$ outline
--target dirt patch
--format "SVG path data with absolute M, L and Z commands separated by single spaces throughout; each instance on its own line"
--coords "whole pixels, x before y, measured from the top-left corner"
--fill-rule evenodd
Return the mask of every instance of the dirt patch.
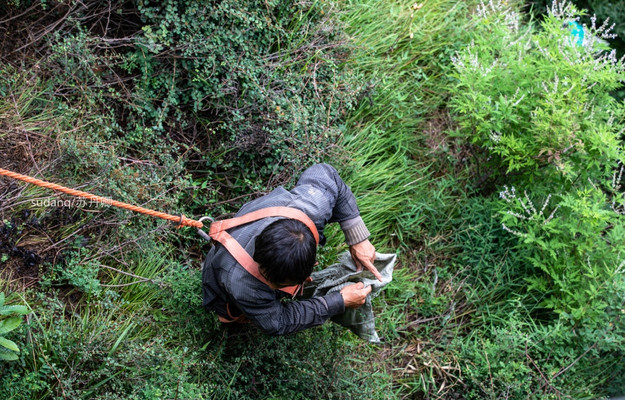
M 452 137 L 450 134 L 456 127 L 449 112 L 445 109 L 436 109 L 429 117 L 424 124 L 422 132 L 422 136 L 424 137 L 425 153 L 430 158 L 439 160 L 440 170 L 441 175 L 457 172 L 466 168 L 472 157 L 470 149 L 470 145 L 463 143 L 456 138 Z
M 57 144 L 53 134 L 55 128 L 57 124 L 55 120 L 45 119 L 35 122 L 31 121 L 21 122 L 21 116 L 15 112 L 8 112 L 0 115 L 0 152 L 1 168 L 24 174 L 41 172 L 58 153 Z M 7 181 L 3 179 L 0 183 L 0 194 Z
M 5 141 L 4 138 L 0 138 L 0 155 L 2 158 L 2 168 L 16 172 L 23 173 L 29 170 L 32 163 L 27 145 L 24 141 L 12 141 L 8 134 Z M 5 127 L 0 126 L 0 130 L 5 131 Z
M 450 144 L 451 141 L 448 132 L 452 127 L 451 117 L 447 111 L 443 109 L 439 109 L 434 111 L 425 124 L 423 132 L 425 136 L 425 142 L 429 150 L 428 154 L 436 154 L 442 151 L 445 151 L 451 148 Z
M 49 259 L 52 255 L 44 251 L 49 245 L 49 241 L 44 235 L 32 234 L 32 230 L 13 219 L 13 222 L 0 222 L 0 279 L 7 282 L 12 289 L 24 289 L 37 283 L 38 279 L 40 266 L 44 261 Z
M 72 241 L 63 239 L 65 234 L 60 231 L 61 227 L 73 226 L 78 222 L 80 216 L 75 210 L 60 208 L 55 209 L 39 218 L 35 214 L 30 208 L 30 203 L 23 202 L 13 209 L 0 213 L 0 279 L 8 283 L 15 289 L 24 289 L 37 283 L 47 264 L 52 265 L 64 262 L 63 252 L 69 247 L 76 246 L 76 238 Z M 82 226 L 86 231 L 90 227 L 88 223 Z M 83 241 L 88 239 L 81 237 Z M 87 243 L 79 243 L 83 246 Z
M 57 254 L 49 249 L 52 241 L 42 228 L 41 221 L 34 217 L 22 195 L 26 185 L 8 177 L 0 176 L 0 278 L 15 288 L 28 288 L 38 281 L 40 267 L 43 262 L 55 259 Z M 56 143 L 54 139 L 36 131 L 44 132 L 49 129 L 46 125 L 54 126 L 52 122 L 42 120 L 37 122 L 29 121 L 21 123 L 21 117 L 16 110 L 8 109 L 0 117 L 0 168 L 31 176 L 38 176 L 40 171 L 45 171 L 56 153 Z
M 411 384 L 420 376 L 428 384 L 435 382 L 437 388 L 429 390 L 429 395 L 422 398 L 441 399 L 452 399 L 461 398 L 462 385 L 461 368 L 458 360 L 449 345 L 450 338 L 469 328 L 469 319 L 473 312 L 463 293 L 465 283 L 462 270 L 445 278 L 439 277 L 440 267 L 450 264 L 450 254 L 432 247 L 432 242 L 445 241 L 443 237 L 425 238 L 424 244 L 403 252 L 402 260 L 396 265 L 397 270 L 404 268 L 417 272 L 415 279 L 432 288 L 431 291 L 424 289 L 416 294 L 417 298 L 416 306 L 406 304 L 403 309 L 405 324 L 396 326 L 397 337 L 384 343 L 371 357 L 370 366 L 385 365 L 394 366 L 388 372 L 392 377 L 394 383 L 398 385 Z M 449 305 L 434 314 L 422 315 L 421 308 L 423 302 L 420 296 L 432 296 L 428 301 L 432 306 L 434 298 Z M 363 344 L 362 353 L 366 352 L 367 345 Z

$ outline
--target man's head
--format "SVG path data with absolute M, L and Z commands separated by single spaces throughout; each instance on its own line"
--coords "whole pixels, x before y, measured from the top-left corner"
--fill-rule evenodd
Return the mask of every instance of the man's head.
M 312 272 L 316 257 L 316 244 L 314 236 L 308 227 L 301 222 L 293 219 L 280 219 L 267 226 L 256 239 L 255 244 L 254 259 L 260 266 L 260 273 L 271 283 L 277 287 L 289 286 L 302 283 Z

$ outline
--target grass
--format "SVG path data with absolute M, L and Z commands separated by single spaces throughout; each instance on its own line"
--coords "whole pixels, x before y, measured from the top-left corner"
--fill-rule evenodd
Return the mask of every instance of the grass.
M 16 244 L 61 242 L 65 262 L 50 255 L 34 274 L 48 286 L 19 285 L 19 260 L 14 254 L 0 285 L 19 292 L 35 312 L 12 340 L 20 343 L 24 356 L 20 364 L 0 365 L 0 397 L 10 399 L 89 398 L 115 399 L 210 398 L 332 399 L 481 398 L 501 396 L 521 376 L 533 379 L 528 385 L 540 385 L 540 374 L 529 366 L 528 358 L 537 357 L 532 342 L 549 341 L 549 331 L 525 316 L 536 311 L 510 295 L 523 287 L 521 262 L 508 254 L 512 243 L 503 239 L 488 205 L 468 189 L 475 174 L 465 149 L 448 136 L 454 124 L 445 107 L 454 83 L 448 78 L 452 55 L 470 41 L 470 15 L 479 1 L 428 0 L 421 3 L 391 0 L 329 1 L 326 9 L 336 12 L 350 48 L 349 60 L 341 68 L 365 88 L 358 103 L 344 117 L 345 127 L 329 158 L 355 193 L 374 245 L 380 252 L 398 252 L 400 256 L 393 280 L 375 301 L 378 330 L 385 343 L 374 347 L 332 324 L 281 338 L 266 337 L 254 329 L 225 327 L 201 307 L 200 264 L 209 245 L 195 238 L 192 232 L 173 232 L 168 226 L 111 210 L 55 210 L 30 206 L 30 200 L 48 195 L 41 188 L 13 186 L 0 209 L 18 228 L 11 238 Z M 110 190 L 113 197 L 127 196 L 134 201 L 157 197 L 159 209 L 185 204 L 194 209 L 206 209 L 204 198 L 219 203 L 227 200 L 208 192 L 213 186 L 187 180 L 184 157 L 172 158 L 170 168 L 156 168 L 159 149 L 141 148 L 105 131 L 111 121 L 100 117 L 87 100 L 79 113 L 54 108 L 43 84 L 28 85 L 28 76 L 8 69 L 0 89 L 14 96 L 0 96 L 0 124 L 33 132 L 31 147 L 61 145 L 65 160 L 35 154 L 42 168 L 71 182 L 90 182 L 95 190 Z M 328 244 L 320 256 L 322 263 L 330 264 L 345 247 L 338 226 L 327 229 Z M 14 154 L 15 133 L 0 130 L 0 154 Z M 223 180 L 240 189 L 247 182 L 261 192 L 256 180 L 225 174 Z M 294 33 L 279 49 L 299 48 L 304 37 Z M 294 19 L 292 29 L 312 29 L 303 14 Z M 41 220 L 42 228 L 33 225 L 32 216 Z M 236 204 L 228 202 L 224 209 L 234 209 Z
M 362 194 L 358 200 L 363 216 L 378 242 L 384 244 L 393 236 L 397 236 L 400 243 L 408 243 L 421 236 L 420 229 L 428 212 L 435 212 L 434 204 L 448 203 L 445 198 L 439 201 L 431 195 L 440 184 L 435 177 L 441 166 L 425 144 L 429 138 L 424 129 L 428 121 L 439 107 L 449 87 L 443 75 L 450 62 L 449 56 L 462 45 L 462 40 L 468 40 L 466 33 L 470 23 L 466 17 L 470 10 L 471 2 L 439 1 L 426 2 L 419 10 L 414 10 L 412 2 L 363 1 L 359 2 L 345 2 L 343 18 L 354 45 L 353 68 L 355 73 L 370 82 L 369 94 L 348 118 L 348 129 L 339 145 L 350 157 L 344 168 L 345 178 L 356 193 Z M 435 193 L 440 199 L 447 193 Z
M 109 209 L 95 210 L 90 215 L 81 210 L 50 210 L 44 206 L 32 208 L 29 199 L 48 194 L 44 189 L 26 187 L 20 196 L 12 191 L 9 200 L 21 202 L 22 208 L 13 203 L 4 215 L 14 221 L 22 233 L 18 241 L 39 233 L 21 213 L 29 210 L 36 218 L 51 213 L 58 220 L 60 211 L 69 219 L 60 225 L 44 226 L 54 242 L 67 238 L 66 260 L 48 259 L 35 273 L 45 285 L 27 289 L 17 286 L 36 313 L 16 336 L 26 354 L 23 363 L 3 366 L 0 376 L 3 382 L 0 397 L 7 398 L 218 398 L 348 398 L 355 392 L 367 398 L 387 398 L 389 390 L 398 391 L 391 383 L 389 368 L 353 369 L 359 358 L 353 355 L 360 345 L 351 334 L 330 324 L 292 337 L 270 339 L 252 329 L 239 331 L 226 329 L 202 309 L 199 264 L 207 247 L 202 248 L 193 260 L 185 259 L 187 247 L 174 248 L 173 243 L 184 243 L 180 235 L 168 233 L 161 236 L 163 226 Z M 167 181 L 163 170 L 149 167 L 157 157 L 142 148 L 137 154 L 123 139 L 101 130 L 111 122 L 103 119 L 96 124 L 85 125 L 97 112 L 87 100 L 82 106 L 87 110 L 81 114 L 46 108 L 14 81 L 6 87 L 15 92 L 22 91 L 20 116 L 32 115 L 40 119 L 42 128 L 50 118 L 58 118 L 63 126 L 54 125 L 64 159 L 51 159 L 49 176 L 61 175 L 64 179 L 51 179 L 73 186 L 94 180 L 88 190 L 140 203 L 136 177 L 149 176 L 152 182 Z M 386 207 L 399 210 L 403 205 L 395 201 L 397 192 L 380 174 L 376 179 L 377 193 L 389 193 Z M 157 198 L 163 193 L 161 206 L 175 203 L 176 198 L 156 186 Z M 378 164 L 378 168 L 387 169 L 396 166 L 397 159 Z M 45 99 L 50 98 L 44 87 L 37 87 L 35 93 Z M 381 213 L 378 234 L 385 229 L 383 220 L 389 213 Z M 129 168 L 119 161 L 122 157 L 136 161 Z M 82 230 L 94 217 L 97 229 Z M 1 116 L 7 121 L 11 111 L 8 103 Z M 72 117 L 84 123 L 72 131 Z M 412 189 L 410 182 L 404 182 L 404 194 Z M 13 127 L 16 119 L 6 122 Z M 387 152 L 383 143 L 380 152 Z
M 436 228 L 429 219 L 454 208 L 446 208 L 454 182 L 441 181 L 429 148 L 421 149 L 427 138 L 420 134 L 430 115 L 442 105 L 446 83 L 442 81 L 444 66 L 466 27 L 457 22 L 466 19 L 468 4 L 434 0 L 418 11 L 411 10 L 412 3 L 368 1 L 339 3 L 341 17 L 353 47 L 351 60 L 344 67 L 370 85 L 358 107 L 347 116 L 347 127 L 339 144 L 342 175 L 357 195 L 359 206 L 379 251 L 401 251 L 403 268 L 398 270 L 388 292 L 378 298 L 380 330 L 389 342 L 382 349 L 365 345 L 333 324 L 288 338 L 267 338 L 253 331 L 231 332 L 220 327 L 213 316 L 202 311 L 197 264 L 183 259 L 177 249 L 156 236 L 157 231 L 114 251 L 119 243 L 154 227 L 140 223 L 133 229 L 115 224 L 109 235 L 96 237 L 100 247 L 78 257 L 71 268 L 77 269 L 93 260 L 101 293 L 86 296 L 72 288 L 72 283 L 52 277 L 53 290 L 44 293 L 28 292 L 29 302 L 39 313 L 29 322 L 32 341 L 24 343 L 24 351 L 30 354 L 23 379 L 5 377 L 6 395 L 14 398 L 85 397 L 108 394 L 113 399 L 121 393 L 148 398 L 212 393 L 211 398 L 244 398 L 258 392 L 274 398 L 297 398 L 308 394 L 286 384 L 287 377 L 294 382 L 309 382 L 307 391 L 322 397 L 349 398 L 354 389 L 368 398 L 399 398 L 429 391 L 438 386 L 436 366 L 414 375 L 415 360 L 432 361 L 446 354 L 417 353 L 414 347 L 417 339 L 409 324 L 420 318 L 417 310 L 428 308 L 431 315 L 449 308 L 448 294 L 440 294 L 424 261 L 435 252 L 424 248 L 445 242 L 435 238 L 449 227 L 444 217 Z M 94 165 L 112 169 L 98 153 L 118 155 L 125 152 L 124 141 L 108 140 L 105 146 L 97 132 L 78 140 L 78 133 L 68 133 L 65 142 L 77 160 L 65 173 L 69 180 L 98 174 Z M 21 115 L 46 116 L 25 93 Z M 65 237 L 89 220 L 84 216 L 59 229 Z M 125 194 L 127 174 L 118 176 L 115 197 Z M 328 259 L 336 252 L 342 235 L 331 235 Z M 278 359 L 293 375 L 289 376 L 272 369 Z M 95 154 L 82 147 L 91 140 Z M 412 250 L 417 239 L 425 251 Z M 139 169 L 127 172 L 143 174 L 146 170 Z
M 428 129 L 439 115 L 450 87 L 446 72 L 451 64 L 450 56 L 469 41 L 470 22 L 467 16 L 478 2 L 426 1 L 416 10 L 414 1 L 344 1 L 342 18 L 355 47 L 352 67 L 355 73 L 370 84 L 369 92 L 348 119 L 348 128 L 339 145 L 349 157 L 341 172 L 356 194 L 363 217 L 372 233 L 372 242 L 382 251 L 400 251 L 400 263 L 392 282 L 378 301 L 377 325 L 387 341 L 385 346 L 360 363 L 372 362 L 390 370 L 396 398 L 419 396 L 441 398 L 460 382 L 459 367 L 454 355 L 446 349 L 447 336 L 458 336 L 466 316 L 473 311 L 463 307 L 461 283 L 448 259 L 455 250 L 451 237 L 460 203 L 465 197 L 463 190 L 466 168 L 455 168 L 457 174 L 446 174 L 449 147 L 432 145 L 437 141 L 445 141 L 447 124 L 439 124 L 433 129 Z

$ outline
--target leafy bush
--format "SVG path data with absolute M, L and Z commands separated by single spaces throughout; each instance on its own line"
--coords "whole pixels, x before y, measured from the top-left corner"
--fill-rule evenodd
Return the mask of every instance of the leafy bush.
M 595 281 L 583 276 L 592 285 L 603 279 L 593 297 L 587 283 L 574 279 L 587 271 L 586 257 L 573 257 L 579 251 L 580 243 L 573 243 L 571 248 L 561 248 L 556 252 L 573 263 L 560 271 L 561 275 L 552 280 L 556 268 L 546 250 L 540 265 L 527 258 L 528 252 L 541 252 L 536 244 L 524 244 L 525 232 L 547 220 L 557 229 L 559 223 L 554 221 L 565 214 L 563 205 L 558 207 L 553 195 L 540 217 L 540 211 L 544 203 L 533 199 L 537 214 L 531 221 L 522 219 L 509 230 L 518 230 L 519 235 L 511 234 L 502 228 L 498 209 L 513 222 L 515 216 L 505 213 L 515 206 L 516 212 L 529 216 L 520 203 L 529 204 L 524 195 L 520 194 L 508 203 L 494 196 L 486 198 L 474 197 L 465 202 L 457 222 L 457 232 L 454 240 L 460 248 L 453 261 L 467 269 L 465 290 L 468 302 L 474 310 L 466 326 L 466 334 L 456 336 L 449 346 L 449 351 L 457 356 L 462 367 L 463 386 L 457 391 L 469 398 L 555 398 L 566 395 L 576 398 L 595 398 L 602 395 L 623 393 L 622 367 L 623 320 L 622 311 L 623 281 L 622 274 L 613 275 L 618 265 L 610 264 L 618 255 L 619 244 L 610 249 L 604 249 L 610 243 L 598 243 L 598 248 L 603 249 L 607 264 L 593 266 L 600 278 Z M 582 314 L 574 318 L 571 310 L 583 296 L 586 300 Z M 546 288 L 542 290 L 530 287 L 533 280 L 544 280 Z M 533 240 L 556 242 L 552 236 L 540 234 Z M 555 310 L 549 303 L 556 303 L 567 311 Z M 565 217 L 560 224 L 571 224 Z M 571 284 L 562 288 L 563 281 Z M 550 213 L 557 208 L 551 220 Z
M 608 0 L 574 0 L 570 1 L 580 10 L 588 10 L 589 15 L 585 15 L 582 19 L 582 24 L 591 25 L 590 16 L 595 15 L 600 20 L 609 20 L 614 26 L 614 31 L 618 36 L 609 40 L 612 47 L 616 48 L 620 55 L 625 54 L 625 43 L 623 40 L 625 37 L 625 6 L 622 1 Z M 547 13 L 548 6 L 553 5 L 553 0 L 529 0 L 527 3 L 533 16 L 540 17 Z
M 183 165 L 188 161 L 198 183 L 225 196 L 234 197 L 288 181 L 304 167 L 327 156 L 343 127 L 342 119 L 355 101 L 359 86 L 342 63 L 349 52 L 330 3 L 250 0 L 209 2 L 172 0 L 157 2 L 139 0 L 116 4 L 110 12 L 102 13 L 99 2 L 75 2 L 68 11 L 69 17 L 58 6 L 46 11 L 34 5 L 36 11 L 59 22 L 57 29 L 48 38 L 47 57 L 39 62 L 49 71 L 52 90 L 68 103 L 85 103 L 115 118 L 105 127 L 113 137 L 123 138 L 124 154 L 136 158 L 183 157 Z M 112 28 L 98 34 L 104 25 Z M 207 196 L 202 198 L 204 204 L 212 198 Z M 101 20 L 107 13 L 108 21 Z
M 26 306 L 22 305 L 5 305 L 5 294 L 0 291 L 0 361 L 13 361 L 18 359 L 19 348 L 14 342 L 4 337 L 8 333 L 16 329 L 21 323 L 21 315 L 25 315 L 30 312 Z
M 481 7 L 474 43 L 455 58 L 457 86 L 451 104 L 460 125 L 458 134 L 484 149 L 485 154 L 482 159 L 493 176 L 500 178 L 504 174 L 519 175 L 522 182 L 542 181 L 569 188 L 572 183 L 605 176 L 624 157 L 619 135 L 625 109 L 608 94 L 620 87 L 625 76 L 623 64 L 599 42 L 590 40 L 579 47 L 563 22 L 575 17 L 577 11 L 570 5 L 562 6 L 546 17 L 541 30 L 521 26 L 519 14 L 502 5 Z M 606 35 L 605 29 L 591 30 L 597 36 Z
M 491 398 L 557 399 L 567 396 L 577 399 L 595 399 L 602 395 L 621 395 L 623 391 L 622 375 L 623 371 L 622 358 L 614 357 L 614 352 L 598 351 L 599 341 L 602 335 L 596 333 L 584 337 L 564 324 L 557 323 L 547 324 L 537 324 L 526 316 L 521 304 L 517 302 L 517 308 L 500 321 L 493 321 L 467 338 L 455 339 L 452 344 L 455 353 L 460 355 L 465 386 L 462 398 L 475 399 Z
M 582 325 L 590 329 L 617 323 L 617 329 L 625 329 L 625 325 L 618 327 L 622 309 L 618 304 L 625 294 L 625 282 L 622 277 L 625 270 L 625 222 L 623 215 L 614 211 L 604 193 L 591 186 L 570 193 L 547 197 L 538 211 L 529 197 L 521 198 L 511 191 L 502 192 L 502 197 L 511 208 L 503 212 L 503 228 L 520 237 L 519 250 L 525 258 L 539 272 L 526 278 L 529 285 L 527 290 L 538 292 L 543 299 L 540 306 L 553 310 L 576 326 Z M 559 198 L 559 204 L 554 207 L 549 200 L 554 197 Z
M 162 287 L 160 291 L 151 290 L 149 304 L 143 304 L 136 290 L 147 291 L 136 286 L 125 286 L 124 301 L 106 302 L 95 299 L 86 307 L 70 309 L 55 295 L 33 294 L 37 311 L 28 327 L 31 340 L 25 344 L 21 360 L 0 370 L 0 398 L 21 399 L 74 398 L 133 399 L 167 399 L 286 398 L 293 399 L 318 398 L 337 399 L 352 398 L 356 390 L 369 398 L 386 398 L 378 383 L 382 377 L 351 368 L 352 363 L 345 357 L 355 349 L 340 339 L 343 329 L 331 325 L 286 337 L 268 337 L 253 327 L 229 328 L 206 321 L 215 317 L 206 313 L 192 322 L 199 327 L 199 320 L 204 322 L 203 330 L 184 330 L 188 315 L 200 312 L 202 308 L 184 309 L 201 296 L 179 291 L 181 287 Z M 171 298 L 193 298 L 175 305 Z M 358 383 L 366 379 L 368 383 L 363 389 Z
M 28 329 L 32 338 L 24 347 L 24 355 L 19 363 L 14 363 L 0 374 L 0 396 L 4 398 L 27 399 L 56 398 L 156 399 L 165 398 L 200 398 L 213 390 L 214 384 L 209 380 L 201 383 L 197 378 L 196 369 L 211 371 L 217 368 L 212 360 L 201 358 L 184 347 L 169 348 L 162 337 L 144 338 L 146 326 L 152 321 L 145 313 L 122 313 L 119 304 L 92 303 L 89 309 L 77 310 L 70 316 L 65 316 L 65 305 L 55 297 L 38 296 L 36 313 Z
M 488 2 L 477 10 L 475 42 L 455 58 L 458 92 L 452 96 L 451 104 L 461 127 L 454 133 L 476 145 L 479 160 L 491 177 L 491 188 L 505 184 L 496 200 L 493 195 L 473 202 L 483 202 L 496 219 L 468 235 L 500 248 L 488 257 L 501 253 L 501 262 L 490 266 L 473 257 L 479 270 L 471 276 L 483 285 L 477 294 L 492 293 L 478 301 L 493 299 L 493 303 L 478 306 L 477 321 L 490 327 L 482 343 L 464 341 L 461 345 L 467 358 L 476 360 L 467 367 L 476 395 L 501 396 L 513 389 L 526 396 L 538 389 L 546 398 L 566 393 L 576 398 L 592 397 L 606 393 L 608 385 L 623 386 L 611 369 L 623 359 L 622 348 L 616 343 L 625 343 L 625 325 L 622 306 L 625 289 L 623 270 L 625 254 L 625 223 L 622 212 L 623 196 L 620 185 L 623 157 L 622 131 L 625 126 L 623 107 L 608 94 L 619 87 L 624 77 L 622 62 L 598 40 L 585 40 L 582 46 L 576 43 L 565 23 L 578 15 L 572 5 L 561 2 L 556 3 L 539 28 L 521 26 L 519 13 L 503 2 Z M 514 385 L 526 372 L 531 373 L 541 384 Z M 482 353 L 499 363 L 500 371 L 493 366 L 483 369 Z M 539 335 L 541 339 L 530 347 L 527 336 Z M 478 209 L 474 204 L 465 215 L 475 218 Z M 606 29 L 590 29 L 595 36 L 607 35 Z M 459 259 L 468 259 L 467 253 L 479 252 L 466 247 Z M 503 353 L 515 363 L 498 362 Z M 491 231 L 496 220 L 501 224 L 495 235 Z M 504 333 L 511 336 L 504 344 L 499 337 Z M 588 373 L 593 369 L 606 371 L 601 375 Z M 488 378 L 491 386 L 481 385 Z
M 562 5 L 546 18 L 541 31 L 519 28 L 518 15 L 511 10 L 504 11 L 491 4 L 480 9 L 478 26 L 485 30 L 470 48 L 458 55 L 456 66 L 460 91 L 451 102 L 459 115 L 462 133 L 485 149 L 491 158 L 488 163 L 496 170 L 519 173 L 507 179 L 525 186 L 533 185 L 532 194 L 545 196 L 541 204 L 535 205 L 526 192 L 523 199 L 513 188 L 501 192 L 504 229 L 521 237 L 517 250 L 541 273 L 529 278 L 531 290 L 537 290 L 547 296 L 543 305 L 591 327 L 607 322 L 611 315 L 604 313 L 610 299 L 617 299 L 623 289 L 618 278 L 620 261 L 624 253 L 624 222 L 617 208 L 623 197 L 619 191 L 622 172 L 617 170 L 606 179 L 606 175 L 624 158 L 620 134 L 624 125 L 622 105 L 618 104 L 606 93 L 619 85 L 623 76 L 623 64 L 615 60 L 612 53 L 594 54 L 594 43 L 577 46 L 562 27 L 562 20 L 574 17 L 574 8 Z M 480 41 L 481 36 L 489 38 L 488 42 Z M 549 201 L 560 203 L 555 208 Z

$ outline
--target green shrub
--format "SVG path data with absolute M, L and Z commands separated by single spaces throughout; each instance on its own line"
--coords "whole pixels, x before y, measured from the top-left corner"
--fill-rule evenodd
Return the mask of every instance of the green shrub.
M 611 26 L 616 36 L 611 36 L 604 39 L 617 51 L 617 57 L 623 57 L 625 53 L 625 5 L 622 1 L 602 0 L 571 0 L 584 14 L 587 9 L 587 14 L 582 15 L 579 21 L 583 26 L 587 27 L 593 25 L 595 16 L 598 20 L 605 21 L 607 25 Z M 547 12 L 548 7 L 552 5 L 553 0 L 531 0 L 527 2 L 531 16 L 540 20 Z M 625 98 L 625 88 L 620 88 L 612 93 L 620 102 Z
M 111 9 L 104 9 L 96 2 L 71 2 L 68 11 L 60 6 L 47 7 L 46 2 L 10 2 L 7 15 L 19 15 L 24 24 L 45 20 L 56 28 L 37 43 L 38 58 L 20 58 L 22 53 L 11 53 L 14 63 L 32 66 L 45 81 L 52 100 L 85 124 L 80 127 L 82 133 L 63 136 L 63 155 L 75 172 L 88 171 L 81 183 L 103 170 L 110 178 L 106 185 L 115 195 L 153 188 L 149 175 L 159 178 L 162 185 L 169 170 L 182 191 L 176 195 L 177 207 L 188 213 L 205 213 L 207 204 L 216 203 L 214 215 L 231 211 L 249 196 L 292 181 L 308 165 L 322 160 L 330 154 L 338 137 L 344 130 L 344 116 L 351 109 L 361 87 L 344 63 L 350 51 L 332 2 L 295 2 L 279 0 L 214 1 L 210 2 L 171 0 L 159 2 L 137 0 L 112 4 Z M 31 41 L 18 33 L 30 31 L 12 18 L 16 35 L 12 38 L 29 52 Z M 102 116 L 97 126 L 83 120 L 82 109 Z M 134 173 L 140 174 L 137 180 L 128 179 Z M 153 197 L 144 192 L 144 201 Z
M 454 239 L 460 248 L 452 260 L 466 270 L 465 298 L 473 310 L 465 326 L 467 333 L 457 335 L 449 345 L 449 351 L 457 356 L 462 367 L 463 387 L 457 391 L 467 398 L 548 398 L 566 395 L 576 398 L 595 398 L 602 395 L 623 393 L 622 369 L 624 334 L 622 313 L 623 283 L 622 273 L 615 274 L 623 259 L 622 242 L 610 244 L 609 229 L 603 243 L 587 243 L 590 234 L 601 227 L 601 222 L 591 229 L 592 221 L 582 212 L 573 217 L 580 218 L 579 228 L 590 231 L 587 235 L 582 231 L 575 235 L 567 230 L 574 218 L 564 217 L 570 211 L 564 203 L 559 207 L 554 194 L 543 210 L 544 201 L 533 200 L 531 207 L 525 196 L 509 189 L 505 196 L 510 203 L 492 196 L 487 198 L 474 197 L 463 203 Z M 588 257 L 577 254 L 590 248 L 590 257 L 605 257 L 606 263 L 592 265 L 594 276 L 589 276 Z M 610 204 L 596 214 L 617 221 L 621 216 L 610 216 Z M 550 244 L 559 258 L 566 258 L 569 264 L 564 268 L 560 262 L 550 256 Z M 508 230 L 517 232 L 513 234 L 501 228 L 502 214 Z M 524 215 L 526 219 L 515 217 L 507 212 Z M 537 210 L 534 218 L 530 217 L 532 206 Z M 542 281 L 542 287 L 535 288 L 534 281 Z M 589 202 L 585 212 L 594 204 Z M 568 241 L 564 248 L 561 241 Z
M 541 306 L 553 310 L 576 326 L 582 325 L 587 328 L 594 328 L 612 323 L 618 324 L 622 310 L 617 301 L 625 295 L 625 283 L 623 276 L 625 261 L 625 221 L 622 214 L 615 212 L 605 194 L 596 188 L 591 186 L 569 193 L 547 197 L 539 208 L 529 197 L 522 198 L 514 194 L 513 189 L 502 192 L 502 198 L 508 203 L 509 209 L 503 212 L 503 228 L 519 237 L 518 250 L 535 270 L 534 274 L 527 277 L 528 291 L 537 291 L 543 299 Z M 554 196 L 558 205 L 548 204 Z M 620 329 L 625 329 L 625 324 Z
M 196 369 L 212 371 L 217 367 L 211 359 L 203 359 L 187 349 L 181 348 L 169 348 L 162 337 L 154 336 L 147 340 L 141 336 L 150 320 L 144 313 L 120 313 L 121 309 L 115 304 L 100 304 L 92 303 L 90 309 L 76 310 L 72 316 L 63 316 L 65 305 L 55 298 L 37 300 L 37 312 L 28 328 L 32 339 L 25 347 L 22 359 L 0 373 L 0 395 L 4 398 L 27 399 L 62 398 L 149 399 L 173 398 L 177 395 L 183 398 L 200 398 L 214 390 L 215 384 L 209 379 L 204 382 L 198 381 Z
M 225 197 L 234 197 L 288 182 L 302 168 L 327 156 L 339 134 L 343 131 L 343 116 L 351 108 L 359 88 L 342 64 L 350 50 L 342 43 L 343 37 L 331 3 L 251 0 L 210 2 L 170 0 L 161 3 L 139 0 L 115 5 L 109 16 L 117 28 L 96 36 L 101 16 L 94 5 L 75 4 L 70 17 L 49 37 L 48 58 L 42 61 L 51 72 L 51 86 L 55 93 L 64 93 L 63 101 L 85 103 L 115 118 L 105 128 L 116 138 L 122 138 L 123 152 L 135 158 L 183 157 L 182 165 L 191 160 L 188 169 L 193 171 L 198 184 Z M 215 196 L 202 195 L 203 206 Z M 53 8 L 47 17 L 62 18 Z
M 614 24 L 614 31 L 618 36 L 609 40 L 612 47 L 616 48 L 621 56 L 625 51 L 625 43 L 623 40 L 625 37 L 625 6 L 622 1 L 608 0 L 574 0 L 570 1 L 580 10 L 588 10 L 589 15 L 585 15 L 582 19 L 582 24 L 591 25 L 591 16 L 595 16 L 600 20 L 609 21 L 610 25 Z M 540 17 L 547 13 L 548 7 L 553 5 L 553 0 L 528 0 L 527 4 L 533 16 Z
M 543 196 L 543 202 L 535 205 L 526 192 L 523 198 L 513 188 L 500 192 L 504 229 L 521 237 L 516 250 L 535 268 L 528 278 L 530 291 L 537 290 L 544 298 L 540 306 L 552 309 L 575 325 L 581 323 L 590 328 L 607 323 L 621 311 L 605 312 L 624 293 L 618 265 L 624 256 L 624 222 L 616 207 L 622 199 L 619 189 L 620 173 L 612 169 L 624 158 L 620 134 L 624 125 L 622 105 L 617 104 L 607 93 L 620 85 L 624 66 L 592 43 L 577 46 L 562 27 L 562 19 L 574 17 L 574 8 L 562 5 L 558 15 L 551 14 L 546 18 L 540 31 L 519 28 L 518 14 L 502 5 L 490 4 L 479 10 L 478 36 L 472 46 L 459 54 L 456 62 L 459 91 L 451 101 L 461 125 L 460 133 L 483 148 L 490 158 L 487 162 L 494 171 L 517 172 L 516 176 L 507 175 L 508 181 L 532 188 L 532 196 Z
M 589 41 L 582 46 L 576 44 L 564 22 L 577 14 L 570 5 L 546 17 L 540 30 L 520 26 L 520 16 L 514 11 L 501 4 L 482 8 L 477 22 L 475 39 L 472 45 L 457 54 L 455 78 L 459 81 L 451 102 L 451 107 L 456 113 L 460 128 L 457 134 L 479 146 L 485 153 L 481 159 L 491 175 L 500 179 L 504 174 L 528 184 L 535 181 L 549 182 L 552 187 L 570 187 L 573 183 L 606 176 L 623 156 L 620 134 L 624 116 L 623 105 L 614 100 L 608 93 L 620 87 L 624 78 L 623 64 L 599 42 Z M 604 29 L 591 32 L 599 36 L 607 34 Z
M 490 323 L 472 334 L 468 338 L 454 339 L 452 345 L 462 364 L 464 386 L 463 397 L 470 399 L 522 398 L 527 399 L 555 399 L 567 396 L 577 399 L 594 399 L 610 394 L 622 394 L 622 358 L 615 357 L 611 353 L 597 349 L 604 333 L 581 334 L 558 322 L 550 324 L 537 324 L 527 317 L 522 304 L 517 303 L 516 308 L 511 311 L 504 320 Z
M 5 305 L 5 294 L 0 291 L 0 361 L 13 361 L 18 359 L 19 348 L 15 342 L 6 338 L 5 335 L 14 330 L 21 324 L 21 315 L 25 315 L 31 313 L 25 305 Z
M 479 225 L 477 230 L 465 234 L 478 246 L 464 246 L 458 261 L 474 260 L 472 279 L 480 284 L 468 298 L 478 303 L 473 323 L 488 327 L 480 340 L 463 340 L 460 345 L 470 361 L 466 368 L 474 395 L 502 396 L 517 391 L 515 396 L 526 396 L 538 391 L 543 399 L 566 393 L 575 398 L 589 398 L 608 393 L 608 386 L 623 388 L 613 369 L 624 358 L 620 344 L 625 342 L 622 303 L 625 292 L 623 265 L 625 254 L 625 223 L 622 212 L 623 195 L 620 185 L 623 157 L 622 131 L 625 124 L 623 105 L 613 99 L 609 93 L 619 88 L 624 77 L 622 62 L 598 40 L 586 40 L 583 45 L 576 44 L 565 22 L 576 17 L 575 8 L 560 1 L 545 18 L 540 28 L 521 25 L 520 15 L 504 2 L 490 2 L 477 10 L 475 42 L 455 57 L 457 92 L 452 96 L 451 104 L 460 126 L 455 135 L 473 143 L 484 173 L 492 178 L 486 192 L 505 183 L 497 199 L 492 195 L 482 199 L 476 198 L 465 215 L 476 220 L 481 202 L 493 220 Z M 597 38 L 607 34 L 605 29 L 590 29 Z M 533 380 L 519 385 L 521 377 L 529 373 Z M 534 334 L 541 338 L 528 341 Z M 480 257 L 485 252 L 487 263 Z M 501 335 L 511 336 L 502 341 Z M 492 251 L 482 249 L 486 244 Z

